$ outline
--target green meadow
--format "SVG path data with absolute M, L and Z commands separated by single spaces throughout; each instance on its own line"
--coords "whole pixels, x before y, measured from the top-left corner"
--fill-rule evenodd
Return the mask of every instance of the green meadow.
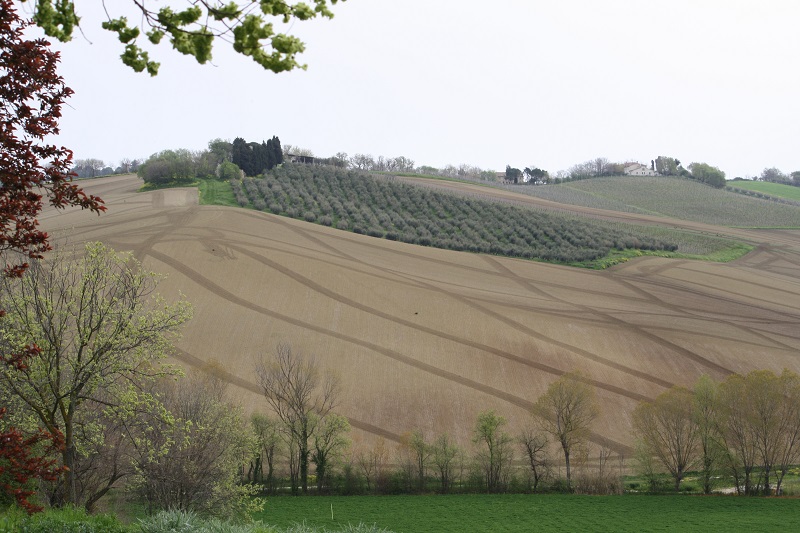
M 800 187 L 776 183 L 760 181 L 734 181 L 729 183 L 729 187 L 758 192 L 772 196 L 798 201 L 800 201 Z
M 268 499 L 264 511 L 254 517 L 268 524 L 284 528 L 298 523 L 321 529 L 338 530 L 350 524 L 372 524 L 396 533 L 451 532 L 567 532 L 580 531 L 603 532 L 636 531 L 646 532 L 675 531 L 731 532 L 736 531 L 800 531 L 800 500 L 787 498 L 750 498 L 727 496 L 632 495 L 612 496 L 546 495 L 472 495 L 323 497 L 274 497 Z

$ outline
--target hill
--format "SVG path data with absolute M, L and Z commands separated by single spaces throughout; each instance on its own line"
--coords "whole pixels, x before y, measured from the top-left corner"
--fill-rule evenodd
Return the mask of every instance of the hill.
M 781 198 L 796 201 L 800 201 L 800 187 L 776 183 L 760 181 L 750 181 L 744 180 L 742 181 L 735 181 L 729 182 L 729 187 L 733 189 L 756 192 L 768 195 L 772 197 Z
M 780 204 L 766 200 L 745 196 L 721 189 L 716 189 L 691 180 L 675 177 L 619 176 L 615 177 L 596 178 L 556 185 L 534 186 L 515 186 L 511 190 L 560 203 L 625 212 L 654 215 L 725 226 L 757 228 L 800 228 L 800 206 Z
M 109 212 L 100 217 L 77 211 L 45 213 L 43 228 L 73 241 L 100 240 L 120 250 L 131 250 L 152 269 L 169 275 L 160 291 L 169 298 L 181 290 L 195 306 L 195 316 L 186 329 L 175 356 L 183 365 L 205 367 L 210 362 L 250 409 L 266 410 L 253 375 L 254 361 L 284 340 L 301 351 L 317 353 L 326 366 L 340 372 L 346 391 L 338 411 L 351 419 L 356 447 L 370 445 L 378 436 L 395 443 L 402 434 L 418 428 L 432 437 L 445 431 L 467 446 L 476 414 L 491 407 L 510 419 L 513 431 L 530 422 L 529 407 L 557 376 L 577 368 L 586 373 L 598 389 L 604 411 L 591 440 L 631 457 L 630 412 L 639 400 L 652 397 L 674 384 L 691 384 L 701 373 L 718 377 L 759 368 L 800 370 L 800 232 L 733 229 L 646 215 L 560 205 L 498 189 L 490 192 L 511 201 L 527 202 L 602 218 L 668 225 L 744 239 L 758 248 L 740 260 L 726 264 L 646 257 L 600 272 L 515 259 L 437 249 L 360 235 L 285 217 L 237 208 L 198 205 L 196 189 L 173 189 L 136 193 L 142 182 L 133 175 L 86 181 L 86 190 L 106 200 Z M 449 184 L 468 194 L 468 185 Z
M 251 205 L 256 209 L 380 238 L 446 249 L 566 263 L 584 263 L 604 258 L 611 252 L 650 251 L 676 251 L 678 245 L 653 236 L 635 226 L 621 227 L 539 210 L 533 210 L 503 202 L 467 197 L 435 189 L 416 186 L 384 177 L 374 177 L 364 173 L 331 167 L 287 164 L 266 173 L 261 177 L 230 181 L 234 195 L 242 206 Z

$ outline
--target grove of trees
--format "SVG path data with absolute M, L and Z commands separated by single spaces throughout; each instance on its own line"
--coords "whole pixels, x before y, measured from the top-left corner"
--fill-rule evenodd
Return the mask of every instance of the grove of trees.
M 238 136 L 231 145 L 231 154 L 230 161 L 235 164 L 248 176 L 257 176 L 283 163 L 283 153 L 280 142 L 277 136 L 273 136 L 272 138 L 265 142 L 260 143 L 248 142 Z
M 635 235 L 618 229 L 602 228 L 595 225 L 530 209 L 446 193 L 407 184 L 394 180 L 328 166 L 294 165 L 287 163 L 256 179 L 249 178 L 231 181 L 234 194 L 241 206 L 252 204 L 257 209 L 381 238 L 449 249 L 562 262 L 586 261 L 603 257 L 613 249 L 673 250 L 676 246 L 669 243 Z
M 719 169 L 710 165 L 703 163 L 692 163 L 688 168 L 691 178 L 716 188 L 720 188 L 724 187 L 726 183 L 725 178 L 725 173 Z
M 359 494 L 370 493 L 480 492 L 535 491 L 550 487 L 551 482 L 566 490 L 593 491 L 595 486 L 585 481 L 593 475 L 587 465 L 590 453 L 589 433 L 583 425 L 592 423 L 581 416 L 585 411 L 595 413 L 598 408 L 593 396 L 575 373 L 568 374 L 553 383 L 544 396 L 553 397 L 568 389 L 581 407 L 574 413 L 561 412 L 559 416 L 574 428 L 569 435 L 573 461 L 579 465 L 576 486 L 558 485 L 547 437 L 549 415 L 532 410 L 530 424 L 517 434 L 510 433 L 508 420 L 492 409 L 478 413 L 471 433 L 473 449 L 461 447 L 446 433 L 428 439 L 418 428 L 405 433 L 393 449 L 381 438 L 368 445 L 355 443 L 346 437 L 350 429 L 347 420 L 331 411 L 328 406 L 341 395 L 336 378 L 322 372 L 318 358 L 300 354 L 284 343 L 259 363 L 256 369 L 272 414 L 253 415 L 252 423 L 260 443 L 260 451 L 250 462 L 246 477 L 274 493 L 278 478 L 288 479 L 293 492 L 306 491 L 299 480 L 304 451 L 303 440 L 308 441 L 309 465 L 313 464 L 317 483 L 317 493 Z M 607 485 L 614 491 L 620 491 L 619 477 Z M 521 468 L 517 457 L 524 457 Z
M 338 441 L 339 435 L 348 428 L 346 421 L 330 413 L 339 400 L 341 392 L 338 378 L 332 374 L 323 374 L 314 357 L 299 353 L 288 344 L 279 344 L 271 358 L 265 358 L 258 364 L 256 371 L 267 402 L 282 424 L 289 438 L 289 446 L 292 455 L 290 463 L 298 468 L 292 472 L 292 487 L 296 492 L 298 484 L 304 494 L 308 491 L 309 462 L 312 457 L 317 467 L 317 473 L 323 480 L 332 455 L 342 444 Z
M 758 180 L 795 186 L 800 186 L 800 171 L 796 171 L 786 174 L 777 168 L 773 167 L 764 169 L 758 178 Z
M 231 142 L 221 139 L 214 139 L 208 142 L 208 149 L 197 151 L 182 149 L 161 151 L 152 155 L 143 163 L 137 166 L 136 172 L 146 184 L 157 186 L 191 182 L 198 178 L 228 180 L 241 177 L 241 172 L 252 177 L 283 163 L 283 154 L 279 138 L 274 136 L 263 143 L 247 142 L 240 137 Z
M 745 495 L 780 493 L 784 477 L 790 467 L 800 459 L 800 376 L 785 369 L 779 376 L 768 370 L 756 370 L 745 375 L 733 374 L 718 384 L 705 377 L 700 379 L 693 390 L 677 387 L 664 392 L 652 401 L 639 404 L 633 416 L 634 430 L 644 454 L 644 463 L 652 457 L 672 477 L 676 491 L 687 471 L 701 469 L 704 493 L 712 491 L 712 474 L 725 474 L 730 477 L 737 492 Z M 643 473 L 653 472 L 650 468 L 644 467 Z

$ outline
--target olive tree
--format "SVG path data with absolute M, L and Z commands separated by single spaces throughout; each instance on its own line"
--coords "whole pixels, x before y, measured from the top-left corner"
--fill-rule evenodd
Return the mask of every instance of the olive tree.
M 300 484 L 304 494 L 308 489 L 308 467 L 310 458 L 312 438 L 317 434 L 321 422 L 337 404 L 340 390 L 340 383 L 338 377 L 331 373 L 322 371 L 316 358 L 294 351 L 289 344 L 280 343 L 271 357 L 262 359 L 256 366 L 257 376 L 267 402 L 282 423 L 293 444 L 297 446 L 299 465 Z
M 600 413 L 593 387 L 582 380 L 582 375 L 576 371 L 564 375 L 550 385 L 547 390 L 536 402 L 533 409 L 534 414 L 539 418 L 543 430 L 552 435 L 561 446 L 564 455 L 568 489 L 572 489 L 570 464 L 572 450 L 585 443 L 589 436 L 591 425 Z
M 142 388 L 148 381 L 171 372 L 161 361 L 168 353 L 181 325 L 189 319 L 192 310 L 187 302 L 167 303 L 154 292 L 160 277 L 147 271 L 129 254 L 120 254 L 99 243 L 89 243 L 76 261 L 62 251 L 44 260 L 33 260 L 25 277 L 18 279 L 0 278 L 0 306 L 8 313 L 0 322 L 0 341 L 3 353 L 17 353 L 34 344 L 38 345 L 39 355 L 17 370 L 0 365 L 0 386 L 16 397 L 33 419 L 52 434 L 63 434 L 64 445 L 59 462 L 66 468 L 64 480 L 51 498 L 56 505 L 70 504 L 79 505 L 93 500 L 97 494 L 79 494 L 80 463 L 93 453 L 108 453 L 102 446 L 91 452 L 92 446 L 103 442 L 104 420 L 135 416 L 138 407 L 147 403 L 148 397 Z M 107 485 L 97 490 L 109 490 Z

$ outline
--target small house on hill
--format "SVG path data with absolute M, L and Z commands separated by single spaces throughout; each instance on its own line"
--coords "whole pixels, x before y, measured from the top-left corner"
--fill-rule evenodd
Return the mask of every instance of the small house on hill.
M 630 163 L 625 165 L 624 170 L 624 175 L 639 176 L 656 176 L 658 172 L 656 172 L 649 167 L 640 163 Z
M 291 154 L 286 154 L 286 159 L 293 163 L 312 164 L 316 164 L 316 158 L 312 156 L 301 155 Z

